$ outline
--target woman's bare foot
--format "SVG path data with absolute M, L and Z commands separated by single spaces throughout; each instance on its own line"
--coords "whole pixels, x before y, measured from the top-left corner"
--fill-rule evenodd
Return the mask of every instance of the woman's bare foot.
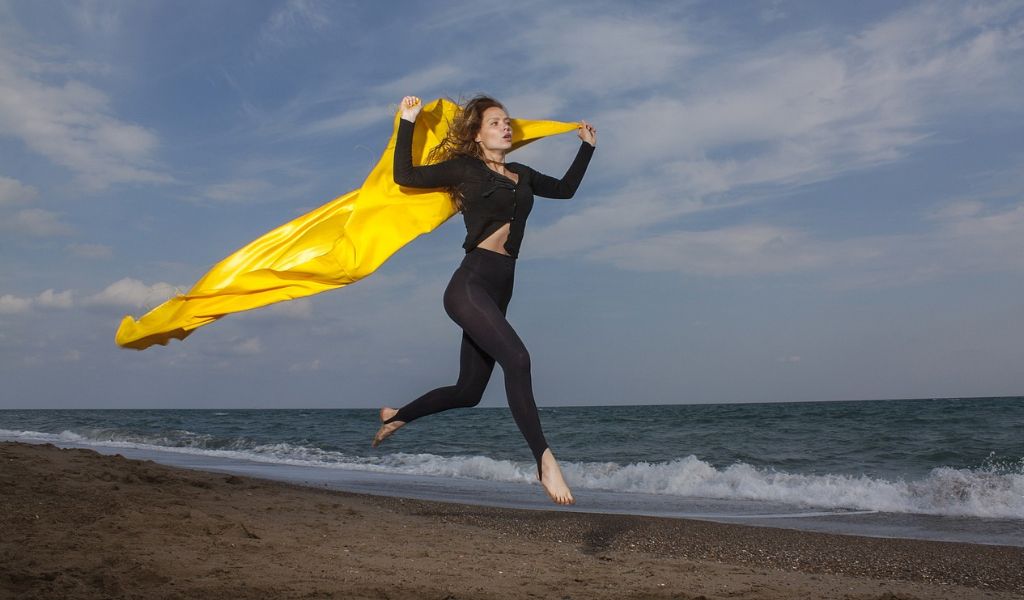
M 574 504 L 575 500 L 565 482 L 558 464 L 553 455 L 552 451 L 548 447 L 544 452 L 541 459 L 541 470 L 543 475 L 540 479 L 542 485 L 549 496 L 556 504 L 569 505 Z
M 372 443 L 372 447 L 376 447 L 385 439 L 397 430 L 406 424 L 405 422 L 398 420 L 386 424 L 382 423 L 396 414 L 398 410 L 387 407 L 380 409 L 379 415 L 382 425 L 374 437 Z

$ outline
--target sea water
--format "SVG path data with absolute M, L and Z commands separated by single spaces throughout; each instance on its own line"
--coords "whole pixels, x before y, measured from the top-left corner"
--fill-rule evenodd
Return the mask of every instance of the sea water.
M 507 408 L 458 409 L 426 417 L 407 425 L 374 450 L 369 444 L 379 424 L 376 410 L 0 410 L 0 439 L 81 447 L 187 467 L 264 477 L 351 491 L 501 506 L 684 517 L 853 534 L 964 541 L 1024 546 L 1024 397 L 978 399 L 940 399 L 754 404 L 541 407 L 540 414 L 546 435 L 578 503 L 570 508 L 554 507 L 538 485 L 534 461 Z

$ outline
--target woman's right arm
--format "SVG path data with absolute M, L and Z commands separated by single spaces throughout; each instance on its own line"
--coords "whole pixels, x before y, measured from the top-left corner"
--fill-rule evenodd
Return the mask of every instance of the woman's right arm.
M 394 154 L 394 181 L 401 186 L 420 188 L 439 188 L 457 185 L 461 181 L 462 171 L 458 162 L 451 160 L 432 165 L 412 166 L 412 142 L 414 127 L 414 121 L 420 110 L 419 100 L 413 97 L 405 97 L 402 104 L 402 117 L 399 122 L 399 126 Z

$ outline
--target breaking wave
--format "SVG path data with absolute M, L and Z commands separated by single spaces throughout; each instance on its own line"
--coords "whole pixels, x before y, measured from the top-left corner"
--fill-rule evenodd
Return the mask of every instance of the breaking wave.
M 877 511 L 881 512 L 1024 520 L 1024 459 L 1015 463 L 989 464 L 973 469 L 936 468 L 920 479 L 909 480 L 839 474 L 801 474 L 756 467 L 742 462 L 719 468 L 692 455 L 664 462 L 620 464 L 612 462 L 562 462 L 562 470 L 569 484 L 577 488 L 666 495 L 684 498 L 736 499 L 784 503 L 801 507 Z M 0 429 L 0 437 L 16 440 L 174 452 L 269 463 L 432 476 L 457 477 L 536 484 L 532 462 L 511 461 L 480 456 L 442 456 L 426 453 L 401 453 L 361 456 L 330 449 L 284 443 L 262 444 L 243 437 L 228 438 L 177 430 L 155 435 L 144 435 L 109 429 L 84 429 L 56 434 Z

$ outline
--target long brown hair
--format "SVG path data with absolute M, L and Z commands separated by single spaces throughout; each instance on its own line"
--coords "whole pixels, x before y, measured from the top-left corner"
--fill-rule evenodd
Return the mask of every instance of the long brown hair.
M 481 127 L 484 113 L 488 108 L 497 107 L 505 110 L 504 106 L 492 97 L 485 95 L 477 95 L 464 103 L 452 101 L 461 107 L 449 126 L 446 137 L 428 153 L 427 163 L 433 164 L 461 156 L 466 156 L 483 159 L 484 157 L 479 145 L 475 142 L 475 138 Z M 461 191 L 455 186 L 444 188 L 460 211 L 464 209 Z

